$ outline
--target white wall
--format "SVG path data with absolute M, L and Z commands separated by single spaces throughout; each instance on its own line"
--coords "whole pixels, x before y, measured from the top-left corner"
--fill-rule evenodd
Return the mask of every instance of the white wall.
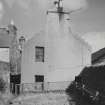
M 47 80 L 45 80 L 51 82 L 60 81 L 69 81 L 73 80 L 76 75 L 78 75 L 85 65 L 91 64 L 91 50 L 89 45 L 82 40 L 82 39 L 75 35 L 74 36 L 70 30 L 70 27 L 67 21 L 69 21 L 65 18 L 69 18 L 65 15 L 64 17 L 64 21 L 59 25 L 58 15 L 53 14 L 49 13 L 48 20 L 48 28 L 47 26 L 48 34 L 48 47 L 49 51 L 48 55 L 49 71 L 47 75 Z
M 78 75 L 84 66 L 85 66 L 91 63 L 91 54 L 90 47 L 78 37 L 77 36 L 72 34 L 69 29 L 70 28 L 68 23 L 66 19 L 67 18 L 65 15 L 64 19 L 66 21 L 61 21 L 63 22 L 59 25 L 59 19 L 57 14 L 48 13 L 47 20 L 46 30 L 44 31 L 39 32 L 39 34 L 35 34 L 35 36 L 27 42 L 24 48 L 22 59 L 22 82 L 29 83 L 33 83 L 35 82 L 34 75 L 38 74 L 43 75 L 45 75 L 45 81 L 49 82 L 64 81 L 70 81 L 74 79 L 75 75 Z M 43 64 L 43 62 L 41 63 L 35 62 L 35 46 L 45 46 L 45 61 Z
M 27 83 L 34 83 L 35 81 L 35 80 L 34 76 L 37 75 L 44 75 L 46 74 L 47 66 L 46 62 L 43 62 L 45 63 L 41 62 L 35 62 L 35 47 L 38 46 L 44 46 L 45 48 L 44 40 L 45 32 L 41 32 L 40 34 L 34 34 L 36 35 L 25 44 L 22 56 L 22 82 Z M 46 55 L 46 53 L 45 51 L 45 57 Z M 46 61 L 46 57 L 45 58 L 45 61 Z

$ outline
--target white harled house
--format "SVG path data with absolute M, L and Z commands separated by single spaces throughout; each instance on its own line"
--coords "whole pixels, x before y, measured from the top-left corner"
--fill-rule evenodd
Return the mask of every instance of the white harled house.
M 62 7 L 58 7 L 57 9 L 53 10 L 49 10 L 46 15 L 47 18 L 46 27 L 43 28 L 40 32 L 35 34 L 32 38 L 28 40 L 24 46 L 23 52 L 22 55 L 22 65 L 21 78 L 22 76 L 21 82 L 23 83 L 27 83 L 46 82 L 55 82 L 72 81 L 75 77 L 75 76 L 79 74 L 84 67 L 88 65 L 91 65 L 91 47 L 82 39 L 77 35 L 74 35 L 71 31 L 70 25 L 69 22 L 69 14 L 66 12 L 64 12 Z

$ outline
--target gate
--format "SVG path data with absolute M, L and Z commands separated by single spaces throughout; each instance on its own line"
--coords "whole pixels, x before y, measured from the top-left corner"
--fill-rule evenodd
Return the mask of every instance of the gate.
M 21 81 L 21 74 L 14 75 L 10 74 L 10 92 L 14 94 L 19 94 L 20 92 L 20 85 L 19 85 Z

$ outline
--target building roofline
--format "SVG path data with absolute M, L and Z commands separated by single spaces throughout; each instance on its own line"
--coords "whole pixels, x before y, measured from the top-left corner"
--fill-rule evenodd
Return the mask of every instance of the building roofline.
M 89 43 L 85 41 L 82 37 L 77 34 L 72 33 L 70 28 L 69 30 L 76 39 L 81 41 L 83 44 L 87 46 L 90 51 L 92 48 L 90 44 L 89 46 Z
M 93 63 L 97 62 L 97 60 L 98 60 L 104 56 L 105 56 L 105 48 L 103 48 L 97 51 L 92 54 L 92 63 L 95 64 Z
M 70 34 L 71 32 L 73 36 L 74 37 L 78 40 L 82 42 L 83 44 L 83 45 L 87 46 L 90 51 L 91 51 L 92 47 L 90 46 L 88 42 L 87 42 L 81 37 L 77 34 L 72 33 L 71 31 L 69 28 L 69 30 Z M 39 30 L 41 31 L 35 33 L 32 38 L 28 39 L 26 42 L 26 44 L 30 41 L 34 39 L 35 36 L 40 35 L 43 33 L 47 34 L 45 33 L 47 32 L 43 29 Z

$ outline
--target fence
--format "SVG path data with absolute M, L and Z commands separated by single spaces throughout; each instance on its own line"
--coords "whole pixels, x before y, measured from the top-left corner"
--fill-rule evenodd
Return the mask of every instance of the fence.
M 69 86 L 71 82 L 69 81 L 66 81 L 62 82 L 45 82 L 35 83 L 31 83 L 17 84 L 15 86 L 15 93 L 17 94 L 18 93 L 31 92 L 42 92 L 55 91 L 63 91 Z

